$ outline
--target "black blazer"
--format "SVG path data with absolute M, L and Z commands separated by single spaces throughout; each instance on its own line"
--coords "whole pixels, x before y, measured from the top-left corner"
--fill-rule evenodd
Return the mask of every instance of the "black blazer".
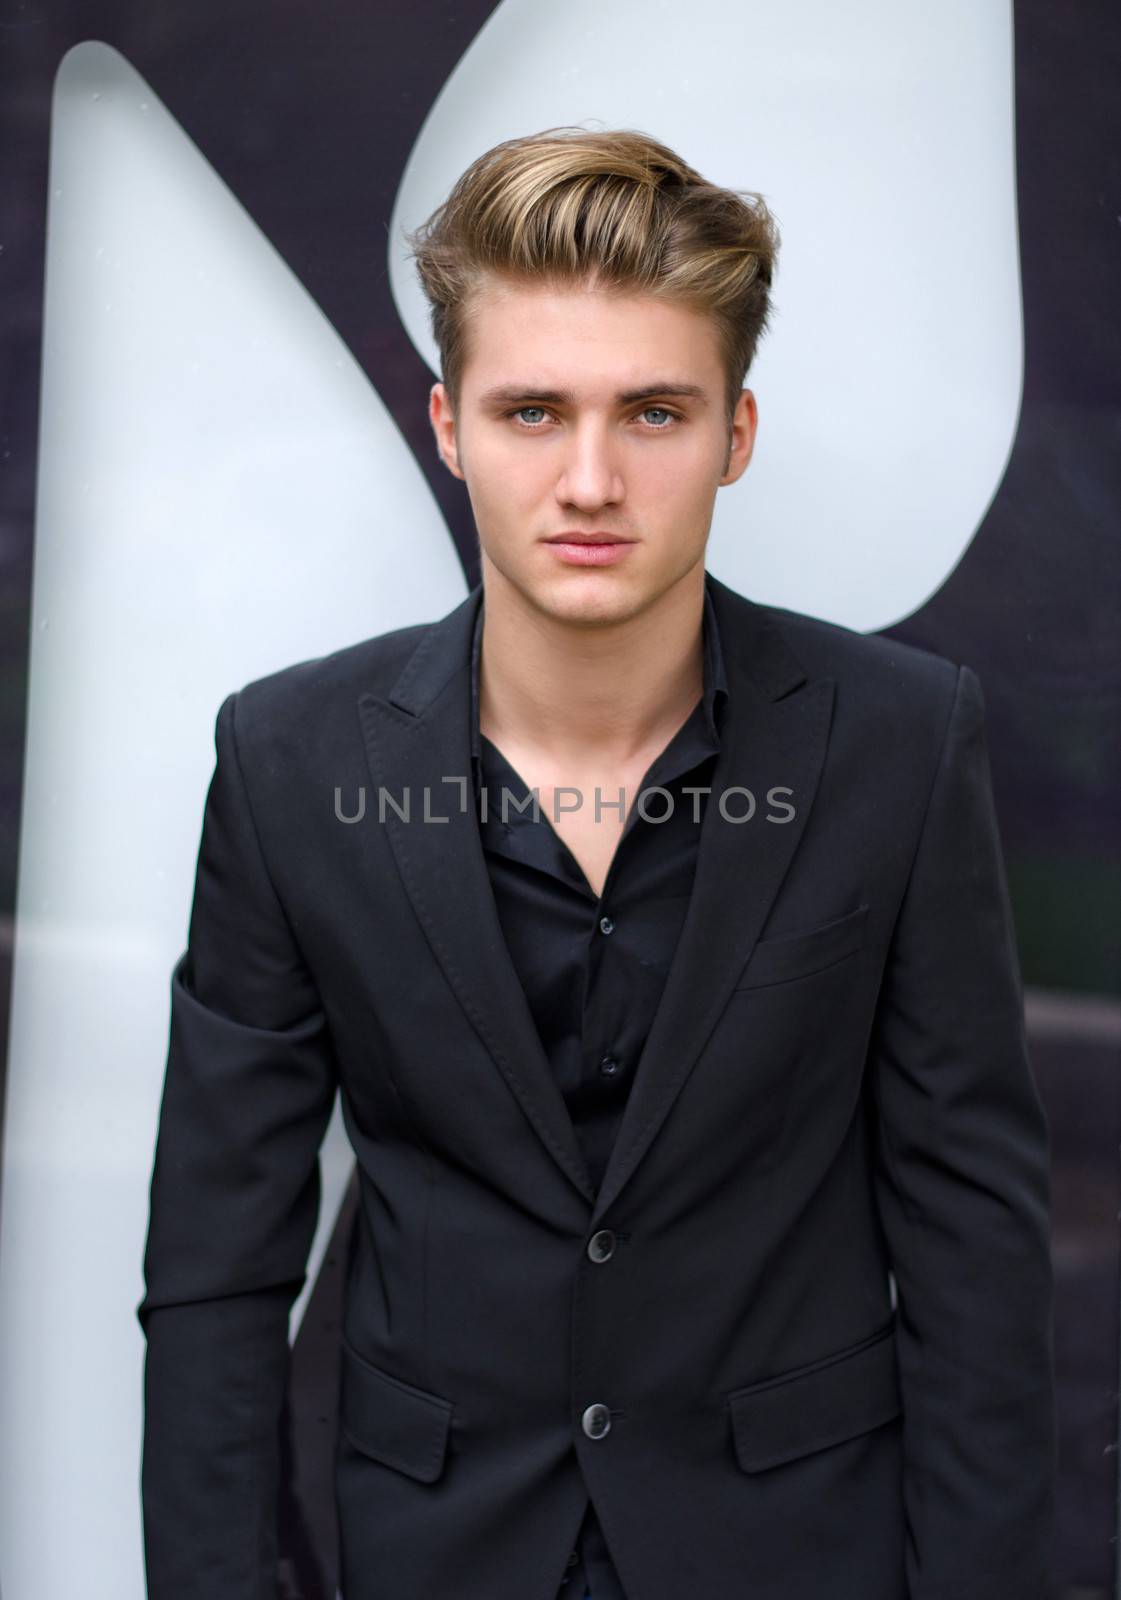
M 186 954 L 177 962 L 140 1316 L 148 1342 L 143 1488 L 149 1592 L 156 1600 L 248 1600 L 274 1594 L 277 1462 L 288 1309 L 303 1280 L 319 1202 L 317 1151 L 339 1088 L 361 1192 L 344 1312 L 337 1484 L 344 1600 L 553 1600 L 590 1494 L 630 1600 L 1043 1600 L 1052 1508 L 1054 1447 L 1047 1127 L 1027 1061 L 1019 974 L 975 673 L 930 653 L 748 600 L 709 575 L 732 691 L 688 915 L 601 1189 L 594 1191 L 499 929 L 469 790 L 469 644 L 480 588 L 437 623 L 404 628 L 251 682 L 221 704 Z

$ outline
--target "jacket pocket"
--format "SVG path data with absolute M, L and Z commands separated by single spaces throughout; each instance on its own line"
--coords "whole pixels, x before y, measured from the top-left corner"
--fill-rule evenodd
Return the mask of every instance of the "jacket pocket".
M 730 1392 L 727 1397 L 738 1464 L 747 1473 L 774 1467 L 857 1436 L 896 1418 L 902 1411 L 895 1341 L 895 1315 L 887 1327 L 864 1341 L 806 1367 Z
M 863 904 L 851 912 L 806 931 L 760 940 L 756 943 L 739 979 L 734 987 L 738 990 L 779 982 L 813 973 L 832 965 L 859 949 L 863 942 L 869 905 Z
M 407 1383 L 387 1373 L 358 1354 L 344 1337 L 341 1341 L 339 1423 L 344 1435 L 358 1451 L 423 1482 L 435 1481 L 443 1470 L 453 1404 L 441 1396 Z

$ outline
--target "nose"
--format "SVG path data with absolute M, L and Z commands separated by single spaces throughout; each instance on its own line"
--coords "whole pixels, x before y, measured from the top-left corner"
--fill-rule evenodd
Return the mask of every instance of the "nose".
M 583 425 L 571 431 L 566 441 L 562 467 L 556 486 L 557 502 L 586 512 L 593 512 L 605 505 L 621 502 L 624 494 L 623 480 L 609 426 L 589 418 Z

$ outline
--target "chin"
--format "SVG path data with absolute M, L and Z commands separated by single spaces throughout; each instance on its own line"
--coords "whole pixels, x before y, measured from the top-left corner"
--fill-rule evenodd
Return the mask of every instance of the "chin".
M 603 623 L 623 621 L 640 612 L 649 601 L 645 585 L 635 581 L 634 576 L 615 573 L 591 574 L 587 572 L 579 572 L 534 585 L 533 600 L 542 611 L 558 619 L 573 622 Z
M 496 580 L 517 592 L 525 604 L 546 617 L 575 624 L 602 624 L 624 621 L 638 614 L 665 590 L 666 580 L 659 581 L 657 574 L 636 570 L 635 551 L 627 564 L 629 570 L 606 568 L 600 571 L 586 568 L 544 571 L 535 556 L 545 553 L 542 545 L 528 561 L 521 556 L 515 560 L 488 558 Z

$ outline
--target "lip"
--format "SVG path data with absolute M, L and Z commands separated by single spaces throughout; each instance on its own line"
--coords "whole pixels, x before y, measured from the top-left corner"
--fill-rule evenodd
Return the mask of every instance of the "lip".
M 637 541 L 621 539 L 614 536 L 594 535 L 560 535 L 545 541 L 556 554 L 558 559 L 568 564 L 586 567 L 604 567 L 624 560 L 628 551 L 636 547 Z
M 552 544 L 562 543 L 567 544 L 608 544 L 631 543 L 635 541 L 611 534 L 599 532 L 587 533 L 565 532 L 554 536 L 550 536 L 545 542 Z

